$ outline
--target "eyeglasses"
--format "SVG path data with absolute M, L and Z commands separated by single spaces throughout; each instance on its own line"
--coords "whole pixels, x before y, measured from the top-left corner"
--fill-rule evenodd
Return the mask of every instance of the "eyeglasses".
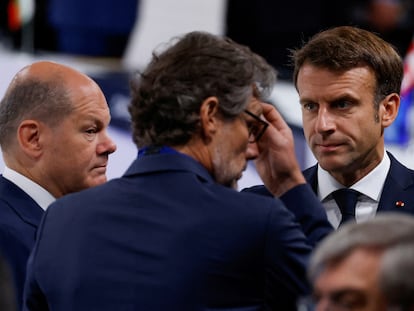
M 256 115 L 251 112 L 247 110 L 244 110 L 245 113 L 252 117 L 255 121 L 256 122 L 247 122 L 248 131 L 249 135 L 249 139 L 248 142 L 250 143 L 254 143 L 259 141 L 259 140 L 262 136 L 267 128 L 269 124 Z

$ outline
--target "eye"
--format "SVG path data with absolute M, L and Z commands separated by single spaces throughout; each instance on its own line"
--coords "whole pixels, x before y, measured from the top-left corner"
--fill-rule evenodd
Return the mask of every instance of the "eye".
M 318 106 L 314 103 L 305 103 L 303 104 L 302 105 L 303 109 L 308 111 L 312 111 L 316 109 L 317 107 Z
M 250 134 L 256 135 L 260 130 L 260 126 L 255 122 L 248 122 L 247 125 L 249 133 Z
M 338 101 L 333 103 L 332 106 L 334 108 L 343 109 L 347 109 L 351 107 L 352 103 L 348 101 L 344 100 L 340 101 Z
M 366 306 L 367 302 L 366 296 L 362 293 L 358 291 L 352 290 L 354 291 L 345 291 L 337 294 L 332 295 L 331 299 L 332 303 L 340 307 L 345 310 L 352 310 L 362 308 Z
M 90 128 L 84 131 L 85 135 L 85 136 L 87 140 L 92 141 L 95 137 L 97 133 L 98 132 L 96 128 Z

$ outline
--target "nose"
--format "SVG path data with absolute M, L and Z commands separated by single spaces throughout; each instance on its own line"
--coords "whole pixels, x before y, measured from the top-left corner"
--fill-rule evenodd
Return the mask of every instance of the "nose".
M 326 107 L 322 106 L 321 107 L 318 111 L 317 120 L 316 118 L 315 127 L 315 131 L 319 133 L 324 133 L 332 131 L 335 129 L 335 125 L 332 114 L 329 111 Z
M 247 144 L 246 157 L 247 160 L 253 160 L 257 158 L 259 154 L 259 152 L 258 148 L 257 143 L 253 142 L 254 143 L 249 143 Z
M 106 132 L 104 132 L 103 135 L 102 142 L 98 144 L 97 149 L 97 153 L 100 154 L 110 154 L 116 151 L 117 147 L 116 145 Z

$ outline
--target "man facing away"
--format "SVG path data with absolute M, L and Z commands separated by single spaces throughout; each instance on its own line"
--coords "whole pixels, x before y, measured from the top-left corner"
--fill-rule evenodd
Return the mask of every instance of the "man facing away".
M 295 156 L 292 132 L 273 106 L 263 102 L 275 83 L 275 70 L 249 49 L 228 39 L 201 32 L 191 32 L 178 39 L 164 51 L 155 54 L 147 68 L 131 82 L 132 94 L 130 109 L 133 126 L 133 139 L 139 149 L 137 158 L 122 177 L 97 187 L 63 197 L 51 205 L 43 219 L 36 244 L 29 260 L 24 299 L 25 310 L 244 310 L 296 310 L 296 298 L 310 291 L 305 277 L 308 257 L 314 246 L 332 230 L 320 203 L 304 179 Z M 272 198 L 239 192 L 233 188 L 249 161 L 254 159 L 265 183 L 276 197 Z
M 106 133 L 110 118 L 109 110 L 103 92 L 92 79 L 69 67 L 53 62 L 39 61 L 25 67 L 15 75 L 0 103 L 0 144 L 6 168 L 0 178 L 0 252 L 10 264 L 16 289 L 18 303 L 21 304 L 27 259 L 34 244 L 36 232 L 41 218 L 50 203 L 66 194 L 101 184 L 106 182 L 106 168 L 108 161 L 108 155 L 115 151 L 116 147 Z
M 298 92 L 302 111 L 303 129 L 306 140 L 317 161 L 316 165 L 304 171 L 304 175 L 324 205 L 329 220 L 335 228 L 347 217 L 360 222 L 373 218 L 377 212 L 393 211 L 414 214 L 414 171 L 404 166 L 385 150 L 384 132 L 396 118 L 400 102 L 400 91 L 403 74 L 403 65 L 401 57 L 392 46 L 371 32 L 350 26 L 342 26 L 323 31 L 313 37 L 301 48 L 293 52 L 292 57 L 294 64 L 294 83 Z M 347 208 L 343 204 L 342 195 L 345 191 L 340 189 L 345 189 L 357 201 Z M 256 187 L 253 191 L 266 192 L 263 187 Z

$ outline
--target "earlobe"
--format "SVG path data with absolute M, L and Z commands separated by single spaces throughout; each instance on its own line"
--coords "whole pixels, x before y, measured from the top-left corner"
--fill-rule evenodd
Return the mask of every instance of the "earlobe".
M 18 141 L 21 149 L 27 154 L 31 156 L 37 157 L 40 153 L 42 148 L 40 138 L 40 126 L 38 122 L 33 120 L 24 120 L 19 126 L 17 131 Z
M 382 101 L 382 107 L 384 111 L 383 112 L 381 121 L 384 128 L 390 126 L 396 118 L 398 113 L 400 102 L 400 98 L 398 94 L 397 93 L 393 93 L 389 95 Z
M 204 137 L 210 139 L 214 134 L 217 130 L 218 122 L 219 102 L 217 97 L 209 97 L 202 102 L 200 109 L 200 114 L 201 130 Z

